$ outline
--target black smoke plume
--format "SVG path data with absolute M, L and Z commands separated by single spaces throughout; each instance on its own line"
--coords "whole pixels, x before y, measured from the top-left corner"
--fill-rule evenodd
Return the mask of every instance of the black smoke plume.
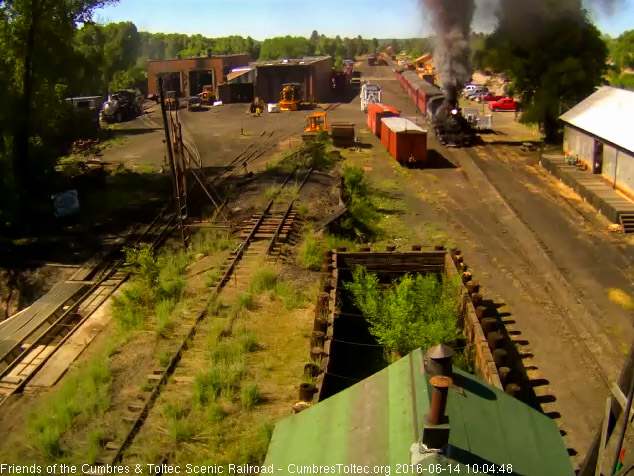
M 447 100 L 452 103 L 456 102 L 460 91 L 466 82 L 470 80 L 472 73 L 469 40 L 472 20 L 475 7 L 474 0 L 420 0 L 425 10 L 431 14 L 435 34 L 434 63 L 439 73 L 442 86 Z

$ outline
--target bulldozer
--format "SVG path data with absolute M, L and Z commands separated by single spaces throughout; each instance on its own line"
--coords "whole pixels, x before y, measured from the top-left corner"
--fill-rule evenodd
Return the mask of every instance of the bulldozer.
M 210 104 L 214 101 L 213 86 L 214 85 L 205 85 L 202 87 L 202 91 L 199 96 L 200 96 L 201 102 L 206 104 Z
M 328 132 L 327 123 L 327 116 L 326 112 L 317 112 L 305 117 L 307 120 L 307 126 L 304 131 L 302 135 L 302 142 L 309 142 L 314 141 L 317 136 L 319 132 Z
M 302 93 L 301 84 L 299 83 L 286 83 L 282 85 L 279 104 L 280 106 L 280 110 L 285 111 L 295 111 L 299 109 L 301 104 Z

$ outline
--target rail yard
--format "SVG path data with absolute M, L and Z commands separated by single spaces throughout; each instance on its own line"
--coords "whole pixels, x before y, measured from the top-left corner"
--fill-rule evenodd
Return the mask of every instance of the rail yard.
M 543 166 L 545 157 L 572 173 L 561 150 L 545 146 L 536 129 L 518 123 L 513 113 L 460 98 L 433 84 L 434 74 L 419 75 L 387 52 L 347 61 L 334 73 L 330 57 L 249 64 L 244 55 L 207 56 L 204 75 L 184 60 L 152 61 L 155 101 L 145 100 L 142 114 L 113 128 L 124 141 L 100 152 L 98 159 L 120 173 L 145 170 L 163 183 L 152 199 L 135 204 L 127 227 L 99 235 L 99 252 L 23 309 L 0 324 L 0 462 L 28 465 L 72 464 L 77 474 L 102 474 L 137 467 L 144 474 L 224 472 L 260 473 L 270 466 L 284 475 L 297 465 L 359 464 L 377 468 L 436 463 L 484 474 L 567 475 L 586 467 L 610 397 L 626 407 L 623 375 L 632 374 L 633 249 L 630 235 L 624 232 L 631 200 L 619 191 L 620 231 L 588 201 Z M 440 282 L 437 301 L 453 298 L 450 337 L 423 350 L 373 335 L 371 315 L 394 287 L 423 285 L 430 294 Z M 244 83 L 215 84 L 231 61 L 235 77 L 260 77 L 246 97 Z M 372 276 L 364 284 L 376 293 L 374 300 L 354 294 L 362 285 L 360 268 Z M 621 446 L 631 452 L 631 427 Z M 187 70 L 178 84 L 178 64 Z M 200 90 L 202 103 L 189 100 Z M 431 275 L 436 285 L 418 281 Z

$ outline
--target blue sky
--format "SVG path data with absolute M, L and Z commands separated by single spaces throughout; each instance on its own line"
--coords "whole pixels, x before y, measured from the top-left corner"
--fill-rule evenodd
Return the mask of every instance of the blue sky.
M 309 36 L 313 29 L 329 36 L 339 35 L 353 37 L 360 35 L 367 38 L 400 38 L 426 36 L 430 30 L 425 14 L 418 6 L 418 0 L 120 0 L 118 4 L 96 11 L 96 20 L 103 22 L 133 21 L 141 31 L 160 32 L 199 33 L 205 36 L 214 37 L 235 34 L 261 39 L 288 34 L 293 35 Z M 615 36 L 628 29 L 634 29 L 634 0 L 615 0 L 620 3 L 617 13 L 609 15 L 599 10 L 591 10 L 592 17 L 601 31 Z M 476 13 L 479 29 L 490 28 L 495 24 L 488 15 L 481 11 Z

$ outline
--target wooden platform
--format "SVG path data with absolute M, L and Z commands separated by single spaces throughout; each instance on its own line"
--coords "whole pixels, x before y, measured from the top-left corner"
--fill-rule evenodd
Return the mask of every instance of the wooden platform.
M 565 164 L 563 155 L 544 155 L 541 160 L 541 165 L 552 174 L 561 180 L 590 203 L 613 223 L 619 223 L 619 219 L 621 215 L 634 214 L 634 202 L 626 198 L 615 190 L 613 186 L 600 175 L 593 174 L 589 171 L 584 171 L 574 166 Z

